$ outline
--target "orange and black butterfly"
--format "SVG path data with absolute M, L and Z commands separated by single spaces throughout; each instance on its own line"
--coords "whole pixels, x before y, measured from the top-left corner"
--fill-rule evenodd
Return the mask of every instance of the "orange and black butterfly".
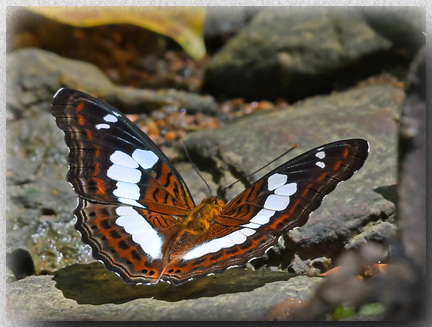
M 230 267 L 243 265 L 252 259 L 260 256 L 277 243 L 279 237 L 291 229 L 305 224 L 310 214 L 319 207 L 324 197 L 335 189 L 337 184 L 348 179 L 362 167 L 368 155 L 369 146 L 367 141 L 360 139 L 343 140 L 327 144 L 311 150 L 289 161 L 267 174 L 226 204 L 218 197 L 207 198 L 196 206 L 186 185 L 178 172 L 161 151 L 142 131 L 115 108 L 82 92 L 70 89 L 61 89 L 55 94 L 52 104 L 52 112 L 60 129 L 64 131 L 66 143 L 70 150 L 68 159 L 69 167 L 67 178 L 80 198 L 74 213 L 77 218 L 76 228 L 81 232 L 83 241 L 91 246 L 94 257 L 102 261 L 108 269 L 117 273 L 129 284 L 150 284 L 162 281 L 177 285 L 198 277 L 221 272 Z

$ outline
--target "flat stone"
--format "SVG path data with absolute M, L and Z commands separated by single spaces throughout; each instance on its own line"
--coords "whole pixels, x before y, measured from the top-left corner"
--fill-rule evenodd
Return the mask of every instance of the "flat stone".
M 103 295 L 109 294 L 113 286 L 109 279 L 118 278 L 114 275 L 106 272 L 102 280 L 97 281 L 95 276 L 100 276 L 104 269 L 93 264 L 88 274 L 81 269 L 81 278 L 84 284 L 76 284 L 73 296 L 65 285 L 59 282 L 61 271 L 53 280 L 53 276 L 32 276 L 19 281 L 8 284 L 7 291 L 8 304 L 7 311 L 10 319 L 24 321 L 34 320 L 41 321 L 93 321 L 97 320 L 134 321 L 156 321 L 193 320 L 197 321 L 224 320 L 247 321 L 262 320 L 269 307 L 290 297 L 305 300 L 311 295 L 322 279 L 303 276 L 288 279 L 286 273 L 280 273 L 286 281 L 270 281 L 267 276 L 267 283 L 263 283 L 264 273 L 250 272 L 247 277 L 252 282 L 254 273 L 258 281 L 255 286 L 249 283 L 243 286 L 243 290 L 236 288 L 242 285 L 237 282 L 228 287 L 228 283 L 234 275 L 224 277 L 208 277 L 197 281 L 192 286 L 187 284 L 176 287 L 165 284 L 159 284 L 151 286 L 126 286 L 119 282 L 117 292 L 117 297 L 123 293 L 125 300 L 116 303 L 109 303 L 113 299 L 108 296 L 104 303 L 90 304 L 88 299 L 83 301 L 83 296 L 88 296 L 91 300 L 98 292 Z M 135 299 L 126 300 L 129 292 L 135 292 Z M 85 289 L 86 285 L 91 285 L 91 289 Z M 206 289 L 213 290 L 206 294 Z M 107 274 L 113 276 L 108 279 Z M 68 279 L 70 284 L 73 280 Z M 32 300 L 28 301 L 30 295 Z

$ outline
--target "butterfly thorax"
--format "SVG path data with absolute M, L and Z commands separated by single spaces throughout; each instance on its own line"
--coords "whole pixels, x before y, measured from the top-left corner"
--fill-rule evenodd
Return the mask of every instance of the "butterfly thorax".
M 209 239 L 209 235 L 212 226 L 219 215 L 222 209 L 225 205 L 224 201 L 216 197 L 209 197 L 204 200 L 188 214 L 186 218 L 180 226 L 179 230 L 168 243 L 170 244 L 165 250 L 164 259 L 166 263 L 180 258 L 186 252 L 192 248 L 197 244 L 203 243 L 205 240 Z
M 183 230 L 192 234 L 197 235 L 201 235 L 208 231 L 220 213 L 225 204 L 224 201 L 219 198 L 215 197 L 210 197 L 205 199 L 195 208 L 189 213 L 183 224 Z

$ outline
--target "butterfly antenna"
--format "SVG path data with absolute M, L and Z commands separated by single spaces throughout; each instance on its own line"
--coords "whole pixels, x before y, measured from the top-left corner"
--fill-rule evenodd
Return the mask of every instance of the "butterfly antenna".
M 245 178 L 248 179 L 253 175 L 265 168 L 267 167 L 287 154 L 296 148 L 299 147 L 299 144 L 296 144 L 288 150 L 283 153 L 265 165 L 253 172 L 247 175 Z M 239 178 L 238 180 L 223 189 L 221 193 L 224 193 L 225 191 L 233 186 L 241 180 Z
M 207 186 L 209 193 L 209 197 L 213 196 L 212 195 L 212 192 L 210 187 L 206 180 L 203 178 L 194 162 L 193 162 L 187 149 L 184 143 L 185 142 L 181 142 L 182 145 L 187 157 L 189 161 L 192 165 L 195 171 L 205 184 Z

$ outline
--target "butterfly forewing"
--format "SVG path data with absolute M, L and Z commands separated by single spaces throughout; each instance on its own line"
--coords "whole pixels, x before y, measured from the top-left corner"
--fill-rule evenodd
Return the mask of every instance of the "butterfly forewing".
M 123 115 L 114 108 L 84 93 L 69 89 L 61 89 L 53 98 L 52 112 L 60 129 L 64 130 L 66 142 L 70 150 L 68 160 L 70 168 L 67 177 L 78 194 L 86 199 L 108 203 L 121 203 L 149 209 L 162 213 L 168 213 L 176 215 L 185 215 L 195 206 L 190 193 L 181 177 L 166 157 L 146 135 Z
M 360 139 L 350 139 L 331 143 L 311 150 L 287 162 L 260 179 L 230 202 L 222 211 L 219 221 L 224 224 L 232 224 L 241 220 L 241 225 L 255 230 L 259 229 L 275 235 L 281 235 L 290 229 L 304 224 L 311 213 L 319 207 L 324 197 L 334 190 L 337 184 L 350 178 L 358 170 L 362 167 L 368 155 L 369 146 L 367 141 Z

